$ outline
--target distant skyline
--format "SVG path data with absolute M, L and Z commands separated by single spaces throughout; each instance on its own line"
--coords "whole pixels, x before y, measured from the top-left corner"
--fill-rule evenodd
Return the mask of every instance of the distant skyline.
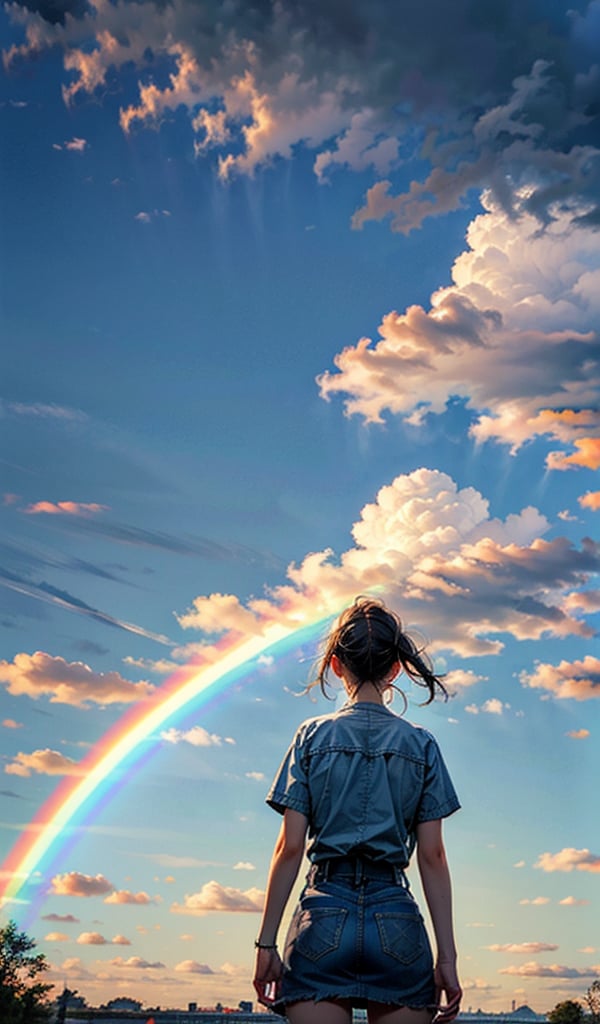
M 269 859 L 279 822 L 263 799 L 297 723 L 340 704 L 299 694 L 311 676 L 324 621 L 360 593 L 379 593 L 424 640 L 454 695 L 427 708 L 409 687 L 407 716 L 437 735 L 463 805 L 444 828 L 453 874 L 464 1005 L 495 1011 L 526 1003 L 539 1013 L 583 993 L 599 973 L 600 830 L 597 820 L 599 655 L 600 375 L 600 0 L 392 3 L 388 0 L 307 3 L 175 0 L 17 0 L 0 10 L 4 70 L 1 83 L 2 363 L 0 395 L 0 840 L 2 917 L 26 926 L 53 965 L 49 976 L 97 1004 L 122 993 L 149 1005 L 253 999 L 250 969 Z M 100 779 L 83 817 L 67 818 L 27 882 L 9 877 L 17 842 L 33 845 L 45 801 L 57 802 L 118 729 L 122 733 L 176 681 L 181 682 L 254 636 L 258 652 L 209 694 L 159 722 Z M 289 632 L 287 641 L 261 655 L 260 645 L 275 624 Z

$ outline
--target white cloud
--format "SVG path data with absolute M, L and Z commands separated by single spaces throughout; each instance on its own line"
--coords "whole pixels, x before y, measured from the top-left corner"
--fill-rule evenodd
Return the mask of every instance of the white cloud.
M 309 554 L 299 565 L 293 564 L 287 569 L 288 583 L 272 588 L 266 598 L 252 598 L 244 606 L 234 594 L 215 593 L 196 597 L 190 609 L 176 617 L 183 628 L 202 630 L 205 634 L 225 633 L 232 642 L 245 635 L 261 635 L 274 622 L 291 628 L 335 613 L 358 594 L 375 591 L 401 610 L 405 621 L 417 623 L 422 631 L 434 638 L 433 651 L 444 648 L 464 657 L 499 653 L 503 647 L 502 634 L 508 633 L 517 639 L 538 639 L 544 635 L 593 635 L 592 627 L 566 607 L 568 595 L 586 584 L 589 574 L 600 568 L 600 555 L 593 543 L 586 542 L 579 551 L 563 537 L 546 542 L 538 535 L 549 527 L 543 515 L 531 508 L 501 520 L 490 517 L 488 501 L 473 487 L 460 489 L 446 473 L 420 468 L 381 488 L 374 502 L 365 506 L 351 530 L 356 544 L 335 560 L 331 549 Z
M 524 905 L 541 906 L 546 905 L 550 903 L 550 897 L 538 896 L 532 899 L 524 898 L 519 901 L 520 905 Z
M 245 773 L 245 777 L 250 779 L 254 781 L 258 781 L 260 782 L 265 780 L 265 773 L 258 771 L 250 771 Z
M 209 912 L 258 913 L 262 911 L 264 902 L 264 892 L 256 887 L 244 891 L 231 887 L 225 887 L 213 880 L 204 885 L 200 891 L 194 894 L 186 896 L 183 904 L 175 903 L 171 906 L 171 911 L 175 913 L 194 914 L 203 914 Z
M 173 727 L 160 733 L 162 740 L 171 744 L 186 743 L 193 746 L 200 747 L 221 746 L 223 742 L 223 738 L 216 734 L 212 734 L 202 727 L 197 725 L 186 731 L 181 731 Z
M 234 870 L 252 871 L 256 870 L 255 865 L 248 861 L 238 861 L 233 867 Z
M 115 905 L 147 905 L 153 902 L 156 902 L 156 898 L 152 898 L 144 891 L 134 893 L 128 890 L 118 890 L 111 893 L 104 899 L 104 903 Z
M 477 415 L 470 432 L 477 442 L 489 440 L 510 445 L 514 453 L 526 441 L 541 435 L 575 447 L 571 456 L 559 451 L 548 455 L 548 466 L 557 469 L 580 465 L 596 469 L 600 463 L 599 414 L 600 358 L 597 334 L 590 328 L 600 313 L 599 289 L 591 284 L 600 276 L 600 261 L 595 230 L 579 221 L 580 209 L 556 209 L 554 221 L 541 233 L 538 218 L 526 212 L 526 192 L 517 217 L 488 196 L 482 197 L 486 212 L 472 220 L 467 233 L 469 248 L 456 259 L 452 270 L 453 284 L 432 294 L 430 310 L 413 304 L 402 314 L 391 312 L 384 316 L 379 329 L 380 339 L 374 344 L 367 337 L 335 356 L 336 371 L 323 373 L 318 379 L 323 398 L 344 393 L 347 415 L 361 415 L 367 422 L 380 422 L 386 410 L 418 425 L 428 412 L 441 414 L 452 397 L 461 396 Z

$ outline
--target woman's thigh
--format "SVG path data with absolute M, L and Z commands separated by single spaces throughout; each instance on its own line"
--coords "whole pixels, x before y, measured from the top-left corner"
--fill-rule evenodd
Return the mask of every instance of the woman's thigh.
M 286 1012 L 287 1020 L 292 1024 L 351 1024 L 352 1016 L 352 1007 L 350 1002 L 345 1000 L 324 1000 L 316 1002 L 312 1000 L 304 1000 L 286 1006 Z
M 434 1014 L 434 1010 L 424 1009 L 413 1009 L 409 1007 L 391 1007 L 385 1004 L 369 1003 L 368 1006 L 367 1015 L 369 1024 L 431 1024 L 432 1019 Z

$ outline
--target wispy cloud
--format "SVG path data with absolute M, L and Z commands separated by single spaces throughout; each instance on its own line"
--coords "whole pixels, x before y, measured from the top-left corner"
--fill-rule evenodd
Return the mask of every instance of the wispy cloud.
M 590 734 L 589 730 L 585 728 L 583 728 L 576 730 L 571 730 L 566 733 L 568 737 L 576 740 L 580 740 L 589 738 Z
M 0 415 L 7 415 L 24 416 L 70 422 L 82 422 L 89 417 L 81 410 L 50 403 L 28 403 L 0 400 Z
M 165 636 L 151 632 L 136 624 L 117 619 L 91 606 L 67 592 L 59 589 L 44 581 L 35 583 L 5 569 L 0 569 L 0 585 L 6 588 L 25 595 L 31 598 L 77 614 L 87 616 L 106 625 L 153 640 L 164 645 L 171 646 L 171 641 Z
M 521 965 L 513 965 L 500 969 L 499 973 L 509 975 L 525 977 L 550 978 L 591 978 L 600 977 L 600 967 L 578 968 L 555 964 L 546 966 L 532 961 Z
M 493 952 L 533 955 L 542 952 L 558 950 L 559 946 L 551 943 L 537 941 L 537 942 L 494 944 L 483 947 Z
M 45 501 L 39 501 L 26 506 L 22 511 L 28 515 L 38 515 L 42 514 L 49 515 L 88 516 L 97 514 L 108 510 L 108 506 L 96 503 L 86 503 L 70 501 L 61 501 L 57 502 Z

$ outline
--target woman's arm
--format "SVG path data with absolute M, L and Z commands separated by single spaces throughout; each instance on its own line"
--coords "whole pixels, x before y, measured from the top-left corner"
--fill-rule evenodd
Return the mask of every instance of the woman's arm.
M 304 852 L 308 820 L 302 813 L 286 807 L 280 832 L 276 842 L 271 862 L 267 884 L 263 914 L 257 941 L 272 949 L 257 949 L 253 984 L 258 996 L 259 1002 L 269 1006 L 277 997 L 277 984 L 281 978 L 282 962 L 275 947 L 278 928 L 292 888 L 296 880 Z
M 437 947 L 435 974 L 438 997 L 444 992 L 446 996 L 446 1004 L 440 1008 L 436 1020 L 440 1024 L 448 1024 L 458 1014 L 462 992 L 458 979 L 456 967 L 456 949 L 453 927 L 451 882 L 442 835 L 442 823 L 439 819 L 421 823 L 417 827 L 417 863 L 434 930 Z

